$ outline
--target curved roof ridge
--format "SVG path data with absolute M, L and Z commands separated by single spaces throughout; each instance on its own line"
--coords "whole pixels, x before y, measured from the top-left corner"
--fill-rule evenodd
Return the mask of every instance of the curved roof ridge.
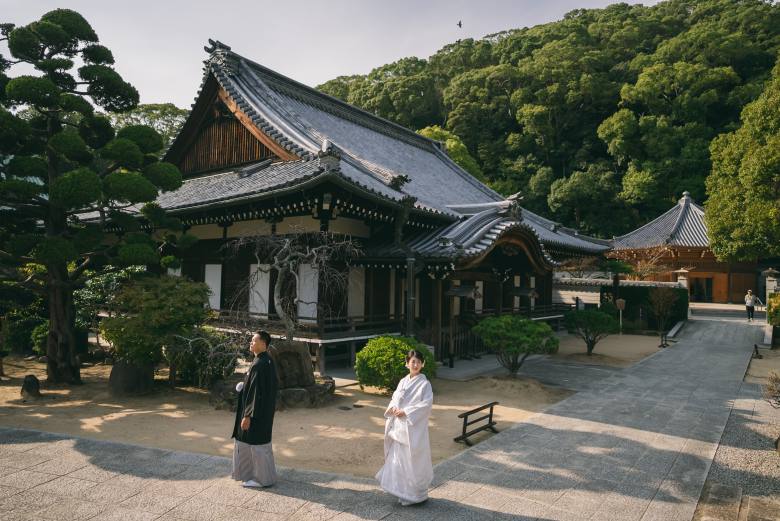
M 685 191 L 682 198 L 678 201 L 678 205 L 680 209 L 679 213 L 675 222 L 668 234 L 666 241 L 671 242 L 672 238 L 678 233 L 680 229 L 682 224 L 687 217 L 691 200 L 689 192 Z
M 243 89 L 243 96 L 255 96 L 271 110 L 276 112 L 273 124 L 287 133 L 287 137 L 297 141 L 299 145 L 308 148 L 310 152 L 315 152 L 321 149 L 322 138 L 311 125 L 306 122 L 304 118 L 293 112 L 289 106 L 282 100 L 275 96 L 272 90 L 247 65 L 242 58 L 239 62 L 239 74 L 229 78 L 232 82 L 249 84 L 249 89 Z M 260 104 L 253 103 L 255 111 L 262 112 Z M 244 67 L 248 73 L 248 78 L 243 73 Z M 249 79 L 255 84 L 250 85 Z
M 499 217 L 497 213 L 494 209 L 488 209 L 481 212 L 477 213 L 458 223 L 443 237 L 450 240 L 454 243 L 464 246 L 469 243 L 469 239 L 479 235 L 473 230 L 477 225 L 481 230 L 485 222 L 490 222 L 495 221 Z

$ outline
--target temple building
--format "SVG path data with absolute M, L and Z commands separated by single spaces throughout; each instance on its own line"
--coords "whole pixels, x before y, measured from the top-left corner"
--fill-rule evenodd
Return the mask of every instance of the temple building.
M 650 275 L 646 279 L 664 281 L 675 281 L 680 277 L 686 278 L 691 302 L 741 303 L 747 289 L 757 290 L 760 269 L 756 263 L 734 263 L 718 262 L 710 248 L 704 209 L 695 203 L 688 192 L 684 192 L 677 205 L 643 226 L 627 234 L 613 239 L 609 256 L 627 261 L 640 271 L 644 268 Z
M 503 197 L 470 175 L 448 157 L 442 144 L 289 79 L 239 55 L 220 42 L 211 42 L 200 89 L 190 115 L 164 157 L 181 169 L 185 179 L 181 189 L 161 194 L 157 202 L 201 240 L 184 257 L 181 273 L 212 288 L 211 307 L 224 313 L 243 312 L 257 320 L 259 326 L 274 329 L 273 275 L 252 255 L 227 255 L 222 245 L 240 237 L 329 231 L 357 241 L 363 254 L 348 263 L 348 288 L 325 307 L 319 297 L 324 293 L 317 272 L 307 265 L 299 266 L 299 292 L 305 295 L 298 304 L 299 329 L 295 334 L 328 355 L 354 356 L 356 345 L 377 334 L 412 333 L 434 347 L 439 360 L 468 356 L 480 349 L 469 330 L 475 319 L 486 314 L 520 313 L 539 320 L 558 319 L 566 306 L 552 304 L 552 272 L 558 261 L 571 257 L 602 255 L 609 243 L 584 236 L 522 208 L 519 197 Z M 235 290 L 245 280 L 255 280 L 250 294 L 237 299 Z

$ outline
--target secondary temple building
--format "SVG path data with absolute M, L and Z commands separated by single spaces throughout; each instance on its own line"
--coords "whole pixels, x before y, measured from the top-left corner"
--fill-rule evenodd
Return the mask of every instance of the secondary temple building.
M 748 288 L 757 291 L 758 275 L 760 270 L 755 262 L 726 263 L 718 261 L 710 248 L 704 208 L 695 203 L 688 192 L 684 192 L 677 205 L 643 226 L 627 234 L 613 239 L 612 249 L 607 255 L 636 264 L 643 261 L 656 263 L 664 268 L 652 278 L 662 281 L 672 281 L 680 277 L 686 278 L 691 302 L 741 303 Z
M 187 120 L 164 158 L 180 167 L 186 180 L 180 189 L 160 195 L 158 203 L 172 215 L 177 216 L 200 241 L 184 258 L 181 273 L 212 288 L 211 307 L 226 314 L 241 311 L 259 322 L 258 327 L 276 328 L 274 304 L 270 294 L 275 276 L 252 256 L 227 254 L 222 246 L 238 237 L 328 231 L 353 238 L 363 253 L 348 264 L 348 289 L 327 307 L 320 305 L 321 289 L 317 272 L 307 265 L 300 266 L 299 336 L 320 349 L 319 354 L 353 356 L 356 344 L 376 334 L 412 332 L 436 349 L 436 357 L 443 360 L 478 353 L 479 347 L 469 328 L 481 314 L 520 313 L 539 319 L 560 318 L 561 306 L 552 304 L 552 271 L 557 261 L 568 257 L 600 255 L 608 249 L 608 243 L 584 236 L 522 208 L 517 197 L 504 198 L 462 169 L 445 154 L 442 144 L 296 82 L 239 55 L 223 44 L 212 41 L 200 90 Z M 236 301 L 235 291 L 245 280 L 254 280 L 250 293 Z

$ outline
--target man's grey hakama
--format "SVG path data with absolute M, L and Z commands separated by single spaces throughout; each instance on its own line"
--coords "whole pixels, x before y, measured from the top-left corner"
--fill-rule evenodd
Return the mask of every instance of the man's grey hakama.
M 232 478 L 244 482 L 252 480 L 265 487 L 273 485 L 277 479 L 271 441 L 277 390 L 277 377 L 273 362 L 267 352 L 262 352 L 255 358 L 244 380 L 244 385 L 239 394 L 233 433 L 234 443 Z M 244 417 L 250 417 L 250 428 L 244 432 L 239 425 Z
M 274 484 L 277 480 L 277 476 L 276 472 L 272 447 L 270 443 L 262 445 L 252 445 L 236 440 L 235 439 L 233 455 L 233 466 L 232 479 L 240 481 L 244 481 L 254 480 L 262 486 L 269 486 Z

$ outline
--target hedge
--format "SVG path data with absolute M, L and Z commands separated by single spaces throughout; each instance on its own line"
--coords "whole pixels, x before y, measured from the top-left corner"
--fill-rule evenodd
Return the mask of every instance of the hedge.
M 623 312 L 624 330 L 626 330 L 626 322 L 640 326 L 646 323 L 646 329 L 657 329 L 657 322 L 649 302 L 650 290 L 654 288 L 650 286 L 620 286 L 618 296 L 627 302 Z M 668 322 L 670 327 L 679 321 L 686 320 L 688 316 L 689 297 L 688 290 L 684 288 L 673 288 L 679 297 L 674 305 Z M 601 292 L 602 311 L 608 312 L 617 316 L 617 311 L 612 305 L 612 287 L 602 287 Z

